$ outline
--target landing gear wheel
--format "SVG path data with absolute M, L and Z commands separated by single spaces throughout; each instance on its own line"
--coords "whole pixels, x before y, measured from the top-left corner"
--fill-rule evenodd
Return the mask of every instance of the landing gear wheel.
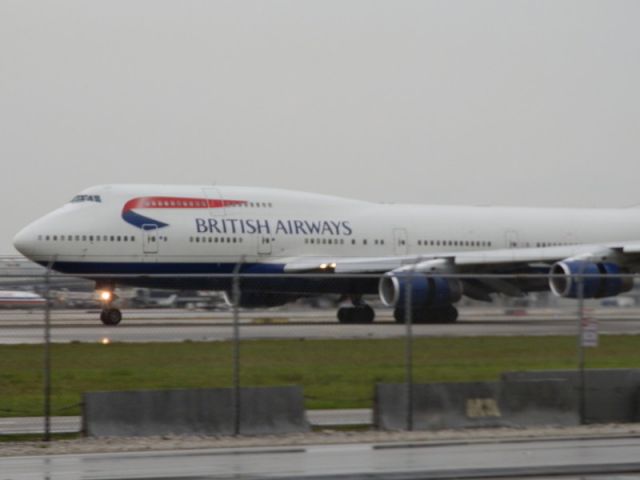
M 411 320 L 412 324 L 427 323 L 425 320 L 429 311 L 424 309 L 416 309 L 411 312 Z M 405 324 L 407 315 L 406 314 L 406 310 L 402 308 L 396 308 L 393 315 L 396 323 L 401 324 Z
M 349 324 L 354 322 L 352 322 L 353 312 L 353 308 L 351 307 L 342 307 L 338 309 L 337 316 L 339 323 L 344 324 Z
M 103 324 L 109 326 L 114 326 L 119 324 L 122 319 L 122 315 L 120 310 L 116 308 L 106 308 L 101 311 L 100 318 Z
M 454 307 L 451 304 L 443 309 L 443 316 L 442 314 L 443 322 L 441 323 L 454 323 L 457 321 L 458 317 L 458 310 Z
M 365 324 L 369 324 L 373 323 L 375 317 L 375 313 L 372 307 L 366 305 L 359 305 L 354 307 L 355 311 L 356 323 Z
M 338 310 L 337 315 L 339 323 L 346 324 L 370 324 L 374 322 L 375 314 L 373 308 L 366 304 L 364 305 L 359 305 L 352 307 L 343 307 Z

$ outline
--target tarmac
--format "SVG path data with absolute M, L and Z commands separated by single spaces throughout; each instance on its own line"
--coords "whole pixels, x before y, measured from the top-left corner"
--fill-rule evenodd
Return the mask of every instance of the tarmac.
M 105 342 L 227 341 L 233 338 L 231 312 L 209 312 L 159 309 L 155 310 L 125 310 L 123 323 L 114 327 L 107 327 L 98 322 L 98 311 L 53 310 L 51 322 L 51 337 L 53 342 L 61 343 L 78 342 L 100 343 Z M 386 338 L 403 337 L 406 332 L 405 326 L 393 323 L 390 310 L 379 310 L 375 324 L 366 325 L 350 325 L 338 324 L 333 310 L 307 310 L 261 310 L 240 312 L 241 337 L 245 339 L 271 339 L 294 338 L 316 339 L 337 338 Z M 575 312 L 564 309 L 547 309 L 525 310 L 508 314 L 498 308 L 461 309 L 460 319 L 456 324 L 442 325 L 413 325 L 414 336 L 505 336 L 524 335 L 535 336 L 558 335 L 575 335 L 578 327 Z M 0 311 L 0 344 L 35 344 L 43 342 L 43 316 L 41 311 Z M 640 309 L 607 308 L 589 310 L 589 316 L 597 320 L 600 334 L 640 334 Z

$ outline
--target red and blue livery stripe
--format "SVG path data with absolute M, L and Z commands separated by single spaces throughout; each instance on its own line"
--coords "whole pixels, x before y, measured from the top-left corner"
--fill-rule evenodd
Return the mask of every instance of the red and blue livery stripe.
M 177 197 L 157 196 L 152 196 L 148 197 L 140 197 L 132 199 L 125 203 L 122 212 L 122 218 L 128 223 L 140 229 L 161 228 L 168 226 L 168 224 L 140 214 L 135 212 L 134 209 L 160 209 L 164 210 L 173 209 L 200 209 L 223 208 L 229 206 L 243 205 L 248 203 L 246 201 L 234 200 Z

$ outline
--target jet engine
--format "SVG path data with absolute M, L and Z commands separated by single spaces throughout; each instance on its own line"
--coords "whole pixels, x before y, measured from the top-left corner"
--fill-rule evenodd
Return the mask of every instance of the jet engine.
M 458 280 L 434 276 L 399 274 L 389 273 L 381 278 L 379 285 L 379 294 L 382 302 L 387 306 L 405 309 L 407 292 L 410 291 L 410 301 L 412 309 L 419 309 L 449 306 L 461 299 L 462 293 L 462 285 Z
M 583 261 L 563 261 L 552 265 L 550 272 L 549 285 L 552 292 L 557 296 L 569 298 L 579 298 L 578 288 L 579 284 L 578 278 L 583 277 L 583 298 L 598 298 L 614 296 L 632 289 L 633 285 L 633 278 L 616 276 L 628 272 L 617 264 L 609 263 L 598 263 Z

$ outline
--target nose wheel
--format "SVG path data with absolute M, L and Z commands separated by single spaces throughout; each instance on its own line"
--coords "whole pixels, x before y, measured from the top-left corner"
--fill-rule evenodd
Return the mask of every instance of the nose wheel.
M 118 298 L 113 292 L 114 286 L 112 283 L 107 285 L 96 285 L 99 298 L 103 306 L 102 310 L 100 314 L 100 319 L 103 324 L 109 326 L 114 326 L 119 324 L 122 319 L 122 314 L 120 310 L 111 306 L 113 302 Z
M 105 325 L 109 326 L 113 326 L 117 325 L 121 322 L 122 318 L 122 314 L 119 309 L 115 308 L 107 307 L 109 308 L 105 308 L 101 311 L 100 318 L 101 322 Z

